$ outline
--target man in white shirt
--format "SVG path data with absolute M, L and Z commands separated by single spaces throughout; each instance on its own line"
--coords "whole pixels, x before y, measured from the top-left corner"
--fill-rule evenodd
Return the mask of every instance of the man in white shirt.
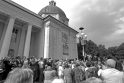
M 103 81 L 103 83 L 124 83 L 124 72 L 120 72 L 119 70 L 115 69 L 116 61 L 112 59 L 108 59 L 106 62 L 106 66 L 107 68 L 101 71 L 100 75 Z

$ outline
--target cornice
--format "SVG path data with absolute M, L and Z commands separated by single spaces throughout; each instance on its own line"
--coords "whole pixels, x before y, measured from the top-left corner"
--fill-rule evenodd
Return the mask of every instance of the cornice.
M 47 17 L 43 19 L 44 23 L 48 21 L 50 21 L 58 25 L 59 26 L 61 26 L 72 31 L 76 33 L 77 33 L 79 32 L 73 29 L 67 25 L 58 20 L 50 15 L 47 16 Z
M 7 3 L 18 8 L 23 11 L 33 16 L 37 17 L 37 18 L 42 20 L 42 17 L 41 17 L 37 14 L 33 12 L 22 6 L 10 0 L 0 0 Z

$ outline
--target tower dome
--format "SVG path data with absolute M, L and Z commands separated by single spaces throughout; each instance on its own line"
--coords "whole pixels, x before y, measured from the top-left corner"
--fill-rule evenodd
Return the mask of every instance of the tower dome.
M 48 6 L 47 6 L 42 9 L 41 10 L 38 14 L 39 15 L 43 17 L 45 17 L 49 15 L 50 15 L 63 22 L 64 22 L 68 21 L 68 17 L 67 19 L 66 15 L 63 10 L 56 6 L 56 2 L 52 0 L 53 1 L 50 1 Z

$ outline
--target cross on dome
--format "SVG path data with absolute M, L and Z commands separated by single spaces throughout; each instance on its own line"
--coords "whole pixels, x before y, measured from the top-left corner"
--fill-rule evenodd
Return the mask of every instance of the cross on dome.
M 51 0 L 49 3 L 49 5 L 54 6 L 56 6 L 56 2 L 53 0 Z

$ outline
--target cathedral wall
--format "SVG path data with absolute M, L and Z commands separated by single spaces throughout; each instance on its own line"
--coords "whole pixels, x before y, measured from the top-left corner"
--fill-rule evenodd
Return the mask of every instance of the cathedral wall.
M 44 42 L 44 34 L 42 29 L 38 29 L 37 31 L 33 32 L 32 31 L 31 39 L 31 43 L 30 52 L 30 56 L 34 56 L 38 58 L 44 57 L 43 56 L 43 50 L 44 46 L 43 48 Z
M 38 57 L 40 58 L 44 56 L 44 38 L 45 40 L 44 28 L 43 28 L 41 29 L 40 29 L 37 36 L 38 40 L 38 48 L 37 46 L 38 50 Z
M 62 47 L 61 38 L 61 34 L 60 30 L 54 27 L 56 25 L 50 27 L 50 40 L 49 51 L 50 53 L 49 54 L 50 58 L 57 59 L 62 59 L 63 58 L 62 53 L 62 49 L 61 45 Z
M 52 58 L 53 58 L 55 53 L 54 54 L 55 43 L 55 39 L 54 35 L 55 37 L 54 33 L 54 29 L 50 27 L 50 31 L 49 34 L 50 32 L 49 38 L 49 42 L 50 40 L 49 45 L 49 57 Z
M 58 24 L 52 23 L 50 29 L 51 29 L 50 42 L 51 48 L 50 46 L 51 52 L 49 53 L 51 53 L 54 59 L 73 59 L 78 57 L 77 54 L 77 50 L 76 37 L 76 33 L 71 31 L 70 29 L 67 29 L 61 26 L 56 25 Z
M 69 54 L 71 55 L 70 58 L 78 58 L 77 49 L 76 37 L 75 34 L 70 32 L 70 40 L 69 47 L 72 49 L 69 49 Z
M 38 52 L 37 48 L 38 44 L 38 39 L 37 35 L 39 35 L 35 32 L 32 32 L 31 37 L 31 42 L 30 53 L 30 57 L 33 56 L 38 57 Z

